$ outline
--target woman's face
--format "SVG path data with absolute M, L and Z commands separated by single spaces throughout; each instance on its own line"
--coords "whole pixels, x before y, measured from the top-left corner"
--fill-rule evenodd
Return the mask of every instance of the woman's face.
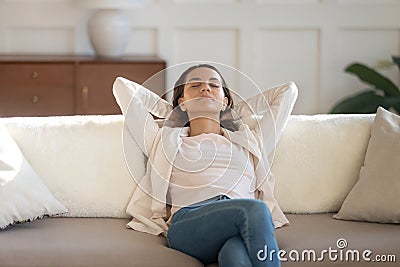
M 182 106 L 180 107 L 186 106 L 182 109 L 188 111 L 201 108 L 206 109 L 212 109 L 210 110 L 218 109 L 218 112 L 221 111 L 222 107 L 227 105 L 228 99 L 224 94 L 221 78 L 217 72 L 209 68 L 205 67 L 201 67 L 193 70 L 187 74 L 186 81 L 184 88 L 183 97 L 179 98 L 178 103 Z

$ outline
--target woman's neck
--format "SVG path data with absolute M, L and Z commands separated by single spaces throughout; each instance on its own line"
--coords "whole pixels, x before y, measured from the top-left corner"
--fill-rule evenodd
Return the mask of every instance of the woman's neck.
M 189 136 L 194 136 L 199 135 L 205 133 L 209 133 L 222 134 L 222 130 L 219 121 L 214 120 L 207 118 L 197 118 L 190 121 L 190 132 Z

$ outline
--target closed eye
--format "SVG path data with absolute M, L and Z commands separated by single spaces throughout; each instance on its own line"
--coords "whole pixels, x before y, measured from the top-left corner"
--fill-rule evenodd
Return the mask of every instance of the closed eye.
M 221 85 L 217 83 L 209 83 L 210 86 L 215 88 L 219 88 Z
M 190 87 L 194 88 L 202 86 L 201 85 L 201 83 L 199 82 L 192 82 L 191 84 L 190 82 Z

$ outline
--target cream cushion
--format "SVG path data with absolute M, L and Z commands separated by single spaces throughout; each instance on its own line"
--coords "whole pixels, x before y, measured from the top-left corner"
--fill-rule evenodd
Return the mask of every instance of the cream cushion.
M 30 221 L 49 215 L 59 215 L 68 211 L 52 194 L 25 158 L 11 136 L 8 133 L 5 127 L 0 124 L 0 177 L 1 181 L 0 190 L 0 229 L 3 229 L 12 224 Z
M 65 216 L 76 217 L 106 217 L 127 218 L 125 210 L 133 191 L 136 186 L 126 166 L 123 153 L 122 138 L 123 120 L 122 116 L 114 115 L 110 116 L 79 116 L 24 118 L 12 118 L 2 119 L 24 154 L 51 191 L 70 211 Z M 144 175 L 144 156 L 136 145 L 130 149 L 134 154 L 133 159 L 136 163 L 132 175 L 139 176 Z
M 371 131 L 371 136 L 365 158 L 364 164 L 360 171 L 359 178 L 357 182 L 345 200 L 338 214 L 334 215 L 334 218 L 339 219 L 355 220 L 385 223 L 400 223 L 400 124 L 400 116 L 394 114 L 379 107 Z
M 289 213 L 310 213 L 337 212 L 348 193 L 357 181 L 358 173 L 363 161 L 368 142 L 370 131 L 370 126 L 373 120 L 373 115 L 296 115 L 291 117 L 278 145 L 272 163 L 272 172 L 275 176 L 276 181 L 275 190 L 275 195 L 282 209 Z

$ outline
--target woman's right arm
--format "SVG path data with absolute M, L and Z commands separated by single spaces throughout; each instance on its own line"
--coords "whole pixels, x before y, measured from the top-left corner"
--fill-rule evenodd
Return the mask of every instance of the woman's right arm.
M 113 93 L 120 108 L 125 118 L 125 125 L 145 155 L 149 156 L 153 142 L 159 129 L 158 125 L 154 120 L 152 114 L 158 117 L 166 117 L 172 109 L 168 103 L 157 95 L 144 87 L 136 83 L 121 77 L 118 77 L 115 81 L 113 87 Z

